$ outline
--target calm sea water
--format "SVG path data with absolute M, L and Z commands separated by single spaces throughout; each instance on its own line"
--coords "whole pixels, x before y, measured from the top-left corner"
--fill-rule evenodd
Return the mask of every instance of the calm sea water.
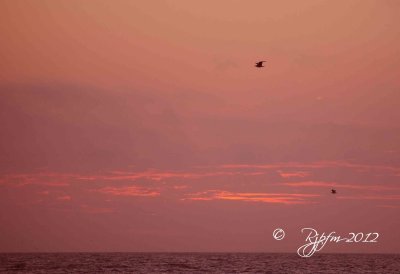
M 166 273 L 290 273 L 400 273 L 400 255 L 324 254 L 315 254 L 310 258 L 301 258 L 296 254 L 247 253 L 15 253 L 11 254 L 0 254 L 0 273 L 7 273 Z

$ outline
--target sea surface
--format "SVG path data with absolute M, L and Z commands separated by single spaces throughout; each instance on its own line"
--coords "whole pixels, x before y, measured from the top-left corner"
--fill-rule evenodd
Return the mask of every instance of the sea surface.
M 302 258 L 295 254 L 251 253 L 2 253 L 0 257 L 0 273 L 7 273 L 400 273 L 400 255 L 380 254 L 315 254 L 309 258 Z

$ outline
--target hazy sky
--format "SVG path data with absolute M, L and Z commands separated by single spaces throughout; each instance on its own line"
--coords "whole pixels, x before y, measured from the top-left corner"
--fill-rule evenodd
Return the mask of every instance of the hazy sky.
M 400 0 L 287 1 L 187 1 L 76 1 L 72 0 L 44 1 L 0 0 L 0 251 L 241 251 L 294 252 L 305 240 L 299 229 L 309 227 L 346 236 L 350 232 L 377 232 L 381 235 L 376 244 L 330 244 L 323 250 L 327 252 L 400 252 L 400 246 L 400 94 Z M 282 241 L 273 240 L 272 231 L 278 227 L 285 229 L 287 237 Z M 254 62 L 267 59 L 266 68 L 254 68 Z M 332 187 L 338 190 L 336 195 L 329 194 Z

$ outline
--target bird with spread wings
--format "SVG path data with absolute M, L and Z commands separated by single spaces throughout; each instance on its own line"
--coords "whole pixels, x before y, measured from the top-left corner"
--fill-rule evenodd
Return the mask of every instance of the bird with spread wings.
M 263 63 L 267 61 L 259 61 L 258 63 L 257 61 L 255 67 L 259 68 L 264 67 L 263 64 Z

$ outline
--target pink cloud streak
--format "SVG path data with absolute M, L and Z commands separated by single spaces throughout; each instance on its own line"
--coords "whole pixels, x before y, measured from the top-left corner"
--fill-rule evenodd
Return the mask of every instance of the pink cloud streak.
M 147 188 L 135 186 L 128 186 L 126 187 L 106 187 L 96 190 L 97 192 L 118 196 L 132 196 L 151 197 L 155 197 L 160 195 L 159 191 L 155 189 Z
M 374 165 L 358 164 L 352 163 L 345 161 L 321 161 L 317 162 L 304 163 L 292 162 L 271 164 L 226 164 L 218 166 L 223 169 L 269 169 L 292 168 L 306 168 L 315 169 L 336 167 L 351 168 L 358 169 L 359 171 L 368 170 L 383 170 L 395 172 L 400 172 L 400 167 L 379 165 Z
M 253 202 L 274 203 L 285 204 L 302 204 L 311 203 L 313 202 L 309 199 L 319 197 L 319 195 L 313 194 L 279 193 L 258 193 L 236 192 L 232 192 L 220 190 L 209 190 L 211 191 L 200 192 L 187 195 L 191 196 L 182 200 L 202 201 L 219 200 L 229 200 L 234 201 Z
M 375 191 L 396 190 L 400 190 L 400 188 L 398 187 L 394 187 L 375 185 L 363 185 L 345 184 L 341 184 L 333 182 L 310 181 L 309 181 L 306 181 L 302 182 L 296 182 L 284 183 L 282 184 L 287 186 L 294 187 L 325 187 L 323 188 L 330 187 L 344 188 L 351 189 L 370 190 Z

